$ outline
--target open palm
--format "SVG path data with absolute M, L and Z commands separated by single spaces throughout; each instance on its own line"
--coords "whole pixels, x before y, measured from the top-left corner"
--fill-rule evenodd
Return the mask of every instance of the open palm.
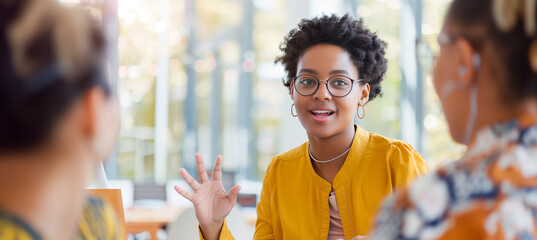
M 193 190 L 194 193 L 176 186 L 175 189 L 180 195 L 192 202 L 195 208 L 196 216 L 201 227 L 203 228 L 207 226 L 211 227 L 216 226 L 221 227 L 225 218 L 230 212 L 235 205 L 240 187 L 235 185 L 230 191 L 229 196 L 226 192 L 222 184 L 221 175 L 222 157 L 218 155 L 211 179 L 209 178 L 203 162 L 202 156 L 200 154 L 196 154 L 196 159 L 200 184 L 184 169 L 180 169 L 180 174 Z

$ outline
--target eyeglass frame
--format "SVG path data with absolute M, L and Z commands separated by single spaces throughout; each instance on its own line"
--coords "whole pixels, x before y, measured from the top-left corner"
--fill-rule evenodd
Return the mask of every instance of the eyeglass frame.
M 437 38 L 437 42 L 440 47 L 442 46 L 449 45 L 453 44 L 458 38 L 463 38 L 470 42 L 470 43 L 474 49 L 478 49 L 478 45 L 479 41 L 474 38 L 462 34 L 458 35 L 450 35 L 446 33 L 440 32 Z M 416 53 L 416 60 L 421 70 L 426 70 L 423 64 L 420 60 L 420 55 L 418 51 L 419 47 L 422 43 L 425 44 L 431 53 L 433 62 L 431 71 L 436 67 L 436 62 L 439 56 L 439 52 L 432 51 L 431 45 L 426 41 L 419 37 L 416 41 L 416 45 L 415 49 Z
M 327 89 L 331 96 L 341 98 L 348 96 L 352 91 L 354 83 L 357 82 L 361 82 L 365 80 L 362 78 L 358 79 L 354 79 L 345 75 L 336 75 L 332 76 L 325 80 L 321 80 L 314 76 L 309 74 L 302 74 L 292 78 L 292 82 L 294 86 L 294 89 L 302 96 L 311 96 L 315 94 L 318 90 L 320 85 L 321 85 L 321 81 L 325 83 Z M 351 86 L 349 90 L 346 94 L 341 96 L 337 96 L 333 94 L 328 86 L 329 81 L 336 77 L 343 77 L 348 79 L 351 80 Z M 314 91 L 310 94 L 303 94 L 297 89 L 296 85 L 297 85 L 295 81 L 300 77 L 302 77 L 303 76 L 307 76 L 311 77 L 316 80 L 317 80 L 317 85 Z

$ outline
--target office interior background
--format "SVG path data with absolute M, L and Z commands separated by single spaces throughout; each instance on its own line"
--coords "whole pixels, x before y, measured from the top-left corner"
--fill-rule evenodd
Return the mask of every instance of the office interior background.
M 217 155 L 224 155 L 223 168 L 226 188 L 233 184 L 243 184 L 245 193 L 259 191 L 264 173 L 273 156 L 291 149 L 308 140 L 297 118 L 292 118 L 290 110 L 292 102 L 288 90 L 282 85 L 283 67 L 273 62 L 281 54 L 279 47 L 285 36 L 302 19 L 328 14 L 348 14 L 365 19 L 365 24 L 387 42 L 388 71 L 382 84 L 384 95 L 366 105 L 366 114 L 363 120 L 356 119 L 356 123 L 369 131 L 409 142 L 425 157 L 431 169 L 460 157 L 464 149 L 450 138 L 438 99 L 433 89 L 431 75 L 422 71 L 416 60 L 416 40 L 428 41 L 437 50 L 436 41 L 449 0 L 122 0 L 60 0 L 64 4 L 79 5 L 89 9 L 101 20 L 106 32 L 112 81 L 116 87 L 121 109 L 121 133 L 115 153 L 106 162 L 104 167 L 108 180 L 128 182 L 136 185 L 160 187 L 180 182 L 179 168 L 184 168 L 196 175 L 195 152 L 204 155 L 205 164 L 212 168 Z M 172 197 L 177 201 L 181 197 L 177 194 Z

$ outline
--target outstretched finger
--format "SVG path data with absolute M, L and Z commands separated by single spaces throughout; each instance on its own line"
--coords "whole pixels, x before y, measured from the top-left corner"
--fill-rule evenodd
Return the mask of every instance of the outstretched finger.
M 175 187 L 174 185 L 174 188 L 176 191 L 178 193 L 186 199 L 192 202 L 192 198 L 193 200 L 194 195 L 193 193 L 180 187 L 176 185 Z
M 209 182 L 209 180 L 206 169 L 205 168 L 202 156 L 198 153 L 196 153 L 196 160 L 198 171 L 198 175 L 202 184 L 208 182 Z
M 213 170 L 213 180 L 217 180 L 220 181 L 222 177 L 221 169 L 222 163 L 222 156 L 218 156 L 216 160 L 216 163 Z
M 181 174 L 183 178 L 194 191 L 197 191 L 199 187 L 199 183 L 184 169 L 180 169 L 180 174 Z
M 241 188 L 239 185 L 236 185 L 231 188 L 231 189 L 228 196 L 227 195 L 228 201 L 230 201 L 234 207 L 235 204 L 239 193 L 239 192 Z

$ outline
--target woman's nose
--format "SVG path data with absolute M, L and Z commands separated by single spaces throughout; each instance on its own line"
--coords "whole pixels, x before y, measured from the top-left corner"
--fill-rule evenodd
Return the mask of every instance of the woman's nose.
M 331 93 L 329 92 L 327 82 L 325 81 L 319 81 L 319 86 L 317 90 L 313 95 L 314 99 L 321 100 L 330 100 L 332 97 Z

